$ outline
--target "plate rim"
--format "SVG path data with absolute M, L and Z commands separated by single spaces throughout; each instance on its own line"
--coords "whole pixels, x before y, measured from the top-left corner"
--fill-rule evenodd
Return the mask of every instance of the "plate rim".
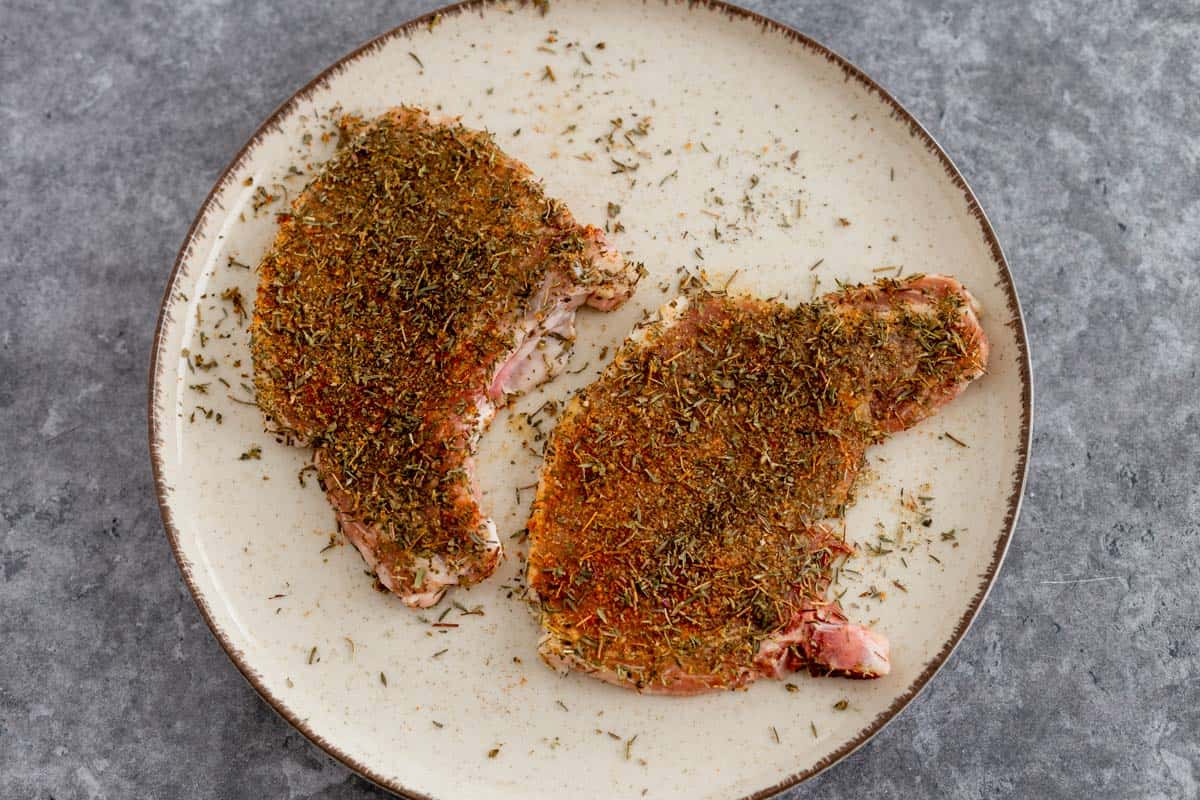
M 1026 483 L 1032 439 L 1033 395 L 1032 365 L 1025 319 L 1009 265 L 992 224 L 961 171 L 931 133 L 892 94 L 846 57 L 788 24 L 724 0 L 660 0 L 666 5 L 687 5 L 689 11 L 698 7 L 719 12 L 731 19 L 747 19 L 763 30 L 782 35 L 831 63 L 890 108 L 893 117 L 908 125 L 910 134 L 938 159 L 954 186 L 963 192 L 969 214 L 976 220 L 999 273 L 1010 316 L 1006 324 L 1012 328 L 1018 351 L 1018 371 L 1021 384 L 1021 416 L 1018 457 L 1003 527 L 981 584 L 944 647 L 935 655 L 907 689 L 851 739 L 814 764 L 740 800 L 766 800 L 817 775 L 857 751 L 908 707 L 947 663 L 977 617 L 997 579 L 1018 523 Z M 267 134 L 280 128 L 280 120 L 336 75 L 393 40 L 442 17 L 483 10 L 506 0 L 461 0 L 416 16 L 370 39 L 330 64 L 275 108 L 258 127 L 219 174 L 188 229 L 168 277 L 157 318 L 148 374 L 147 411 L 149 449 L 157 501 L 165 532 L 180 573 L 209 630 L 240 674 L 269 706 L 314 745 L 357 774 L 385 790 L 408 800 L 435 800 L 383 776 L 326 739 L 266 688 L 240 649 L 234 646 L 214 619 L 206 598 L 200 593 L 182 549 L 168 498 L 159 444 L 164 426 L 156 410 L 169 306 L 180 269 L 191 254 L 199 228 L 218 207 L 213 203 L 218 193 L 225 188 L 236 171 Z M 520 5 L 537 5 L 537 0 L 519 0 Z

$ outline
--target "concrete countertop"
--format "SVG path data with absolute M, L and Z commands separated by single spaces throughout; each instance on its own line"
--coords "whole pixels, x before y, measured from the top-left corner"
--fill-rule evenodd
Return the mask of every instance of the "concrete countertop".
M 980 197 L 1005 246 L 1026 312 L 1034 365 L 1036 405 L 1034 448 L 1025 505 L 1006 565 L 976 625 L 925 693 L 866 747 L 786 798 L 1197 797 L 1200 774 L 1199 425 L 1195 408 L 1200 347 L 1200 11 L 1188 0 L 1143 4 L 904 2 L 747 2 L 840 51 L 898 96 L 946 147 Z M 208 632 L 174 565 L 158 516 L 146 447 L 146 371 L 155 318 L 175 250 L 215 177 L 265 116 L 320 69 L 363 41 L 435 5 L 429 2 L 157 3 L 51 2 L 0 6 L 0 798 L 377 798 L 386 796 L 307 743 L 252 692 Z

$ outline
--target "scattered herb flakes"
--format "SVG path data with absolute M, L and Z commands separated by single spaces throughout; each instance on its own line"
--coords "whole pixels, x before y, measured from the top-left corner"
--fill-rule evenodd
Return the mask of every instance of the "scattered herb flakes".
M 849 705 L 848 699 L 843 698 L 834 704 L 833 707 L 835 710 L 842 711 L 847 709 Z
M 886 600 L 886 592 L 882 592 L 873 585 L 871 585 L 869 589 L 859 594 L 859 598 L 867 598 L 881 601 Z
M 251 200 L 253 211 L 257 214 L 261 209 L 274 202 L 278 197 L 269 193 L 264 186 L 260 185 L 256 187 Z
M 949 432 L 945 432 L 943 435 L 955 444 L 966 449 L 969 445 Z
M 500 754 L 502 745 L 493 748 L 487 752 L 487 757 L 490 759 L 494 759 Z
M 438 658 L 448 652 L 448 648 L 446 648 L 434 653 L 431 657 L 435 659 Z
M 231 287 L 226 289 L 221 293 L 220 298 L 224 301 L 229 302 L 232 306 L 235 314 L 244 321 L 247 317 L 247 312 L 243 295 L 238 287 Z
M 636 734 L 624 742 L 624 759 L 627 761 L 631 759 L 633 746 L 639 735 Z
M 550 66 L 546 65 L 543 72 L 541 79 L 542 81 L 548 80 L 552 82 L 556 82 L 556 78 L 555 74 Z
M 298 482 L 301 487 L 305 488 L 307 485 L 304 477 L 307 472 L 316 472 L 318 467 L 310 464 L 300 469 L 297 474 Z
M 253 460 L 260 460 L 262 452 L 260 445 L 253 445 L 247 450 L 239 455 L 238 460 L 242 461 Z
M 773 738 L 776 743 L 780 745 L 781 741 L 778 731 L 775 726 L 770 726 L 770 731 Z
M 319 661 L 318 650 L 317 646 L 313 646 L 310 651 L 307 658 L 307 664 L 311 665 Z
M 795 684 L 790 682 L 785 684 L 785 688 L 787 692 L 791 693 L 795 693 L 799 691 L 799 687 Z
M 415 52 L 409 51 L 408 54 L 411 59 L 422 69 L 424 69 L 424 65 L 422 61 L 419 57 Z
M 388 687 L 388 681 L 385 673 L 381 671 L 379 674 L 379 678 L 380 682 L 384 687 Z
M 195 353 L 192 359 L 192 363 L 194 364 L 194 368 L 203 371 L 209 371 L 217 366 L 217 362 L 214 360 L 207 360 L 202 353 Z
M 816 725 L 815 727 L 815 722 L 810 721 L 810 727 L 813 738 L 818 738 L 818 733 Z
M 481 616 L 486 616 L 482 605 L 478 605 L 468 608 L 459 602 L 455 601 L 453 603 L 453 607 L 459 611 L 461 616 L 470 616 L 474 615 Z
M 555 700 L 556 704 L 564 711 L 569 712 L 569 710 L 565 704 L 560 700 Z

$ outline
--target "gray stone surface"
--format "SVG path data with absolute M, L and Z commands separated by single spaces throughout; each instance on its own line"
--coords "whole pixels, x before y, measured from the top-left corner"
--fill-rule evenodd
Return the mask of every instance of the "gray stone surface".
M 952 661 L 918 701 L 861 751 L 787 797 L 791 798 L 1196 797 L 1200 756 L 1200 604 L 1197 598 L 1197 385 L 1200 291 L 1200 8 L 1190 0 L 1150 3 L 892 2 L 845 6 L 807 0 L 753 4 L 845 53 L 898 95 L 945 145 L 979 193 L 1007 249 L 1028 318 L 1036 378 L 1035 447 L 1024 511 L 1005 569 L 981 616 Z M 154 321 L 170 262 L 211 182 L 265 114 L 350 47 L 432 6 L 429 2 L 196 3 L 0 3 L 0 798 L 367 798 L 383 794 L 312 747 L 254 695 L 205 628 L 171 558 L 156 509 L 145 441 L 145 376 Z

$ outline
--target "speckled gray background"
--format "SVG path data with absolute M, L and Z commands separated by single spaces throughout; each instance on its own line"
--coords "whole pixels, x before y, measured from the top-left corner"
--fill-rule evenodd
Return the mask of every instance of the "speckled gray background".
M 1200 765 L 1200 603 L 1197 599 L 1198 405 L 1200 250 L 1200 6 L 1190 1 L 1149 3 L 893 2 L 839 5 L 810 0 L 751 4 L 844 53 L 896 94 L 947 148 L 978 192 L 1006 247 L 1028 318 L 1036 384 L 1035 446 L 1024 510 L 1005 568 L 980 618 L 950 663 L 916 702 L 861 751 L 787 798 L 1196 798 Z M 429 2 L 205 2 L 178 8 L 160 4 L 5 1 L 0 17 L 0 798 L 377 798 L 385 795 L 308 744 L 254 695 L 205 628 L 171 558 L 156 508 L 145 439 L 145 379 L 152 331 L 165 279 L 187 226 L 219 171 L 270 110 L 331 61 L 366 39 L 434 6 Z

